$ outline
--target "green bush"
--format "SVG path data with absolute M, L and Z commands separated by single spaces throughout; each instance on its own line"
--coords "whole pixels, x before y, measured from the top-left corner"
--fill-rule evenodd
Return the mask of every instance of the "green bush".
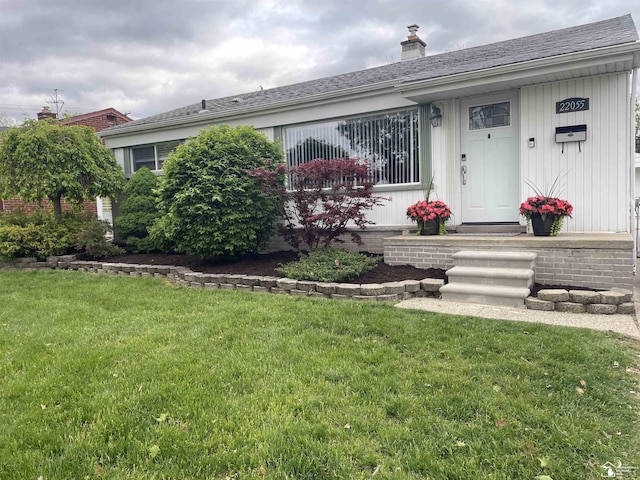
M 108 222 L 94 218 L 83 224 L 77 236 L 76 245 L 77 250 L 83 251 L 92 258 L 103 258 L 124 253 L 124 250 L 114 245 L 106 239 L 106 234 L 111 230 Z
M 160 210 L 164 218 L 158 231 L 163 232 L 169 242 L 175 244 L 176 250 L 205 258 L 221 256 L 235 257 L 256 252 L 264 246 L 272 233 L 277 215 L 278 200 L 275 196 L 263 191 L 256 180 L 249 172 L 258 167 L 273 168 L 283 158 L 280 149 L 264 135 L 247 126 L 234 128 L 225 125 L 202 131 L 198 136 L 179 146 L 163 166 L 165 175 L 159 181 Z
M 326 247 L 314 250 L 307 255 L 301 255 L 300 260 L 286 264 L 276 270 L 291 279 L 327 282 L 346 282 L 376 268 L 379 260 L 377 258 L 354 252 L 349 252 Z
M 20 257 L 36 257 L 41 260 L 48 256 L 65 254 L 73 249 L 73 243 L 77 232 L 74 228 L 74 222 L 70 221 L 71 214 L 64 215 L 62 223 L 56 223 L 53 215 L 39 211 L 29 214 L 22 212 L 6 213 L 0 216 L 0 258 L 4 260 Z
M 121 215 L 115 219 L 115 227 L 119 238 L 125 240 L 127 245 L 133 252 L 138 253 L 154 250 L 152 242 L 148 240 L 149 230 L 159 216 L 157 205 L 157 198 L 154 192 L 157 187 L 157 178 L 147 167 L 143 167 L 135 173 L 124 188 L 125 199 L 121 205 Z
M 86 213 L 64 213 L 60 222 L 56 222 L 52 213 L 38 211 L 34 213 L 15 212 L 0 214 L 0 259 L 5 260 L 22 257 L 36 257 L 41 260 L 47 257 L 82 251 L 87 247 L 89 253 L 103 250 L 112 254 L 121 252 L 110 249 L 111 244 L 103 237 L 107 232 L 107 226 L 93 215 Z M 102 241 L 109 245 L 100 247 Z

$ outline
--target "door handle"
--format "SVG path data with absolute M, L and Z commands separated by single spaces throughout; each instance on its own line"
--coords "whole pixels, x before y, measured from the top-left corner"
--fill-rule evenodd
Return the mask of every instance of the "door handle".
M 466 185 L 466 181 L 467 167 L 468 166 L 464 165 L 461 168 L 462 184 L 465 185 Z

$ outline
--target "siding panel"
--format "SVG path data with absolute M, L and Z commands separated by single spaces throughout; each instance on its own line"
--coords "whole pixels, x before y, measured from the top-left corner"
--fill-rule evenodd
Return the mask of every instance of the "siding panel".
M 521 90 L 522 118 L 521 135 L 522 141 L 521 156 L 523 179 L 521 198 L 525 198 L 533 193 L 524 180 L 529 180 L 545 193 L 554 181 L 558 176 L 563 179 L 556 193 L 562 198 L 568 199 L 575 207 L 573 219 L 566 219 L 565 226 L 566 231 L 629 231 L 629 183 L 628 134 L 627 130 L 629 78 L 628 74 L 616 74 L 527 87 Z M 587 142 L 567 144 L 555 144 L 555 127 L 587 124 Z M 590 110 L 556 115 L 555 103 L 570 97 L 585 97 L 590 99 Z M 527 143 L 530 137 L 536 138 L 536 148 L 529 148 Z

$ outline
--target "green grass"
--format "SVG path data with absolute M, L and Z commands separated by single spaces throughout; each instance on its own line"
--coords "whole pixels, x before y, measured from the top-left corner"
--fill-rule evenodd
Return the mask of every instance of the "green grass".
M 600 478 L 603 462 L 640 467 L 638 416 L 638 346 L 613 334 L 532 324 L 493 321 L 401 310 L 386 304 L 299 298 L 275 295 L 178 288 L 156 279 L 57 272 L 0 272 L 0 479 L 223 479 L 260 478 L 527 479 L 547 475 L 556 480 Z

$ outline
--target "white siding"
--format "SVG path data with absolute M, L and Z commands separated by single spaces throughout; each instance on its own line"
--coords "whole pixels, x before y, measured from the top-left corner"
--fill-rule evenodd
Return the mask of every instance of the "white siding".
M 629 218 L 630 181 L 629 174 L 629 99 L 630 91 L 628 74 L 616 74 L 527 87 L 521 90 L 521 169 L 522 175 L 521 196 L 523 200 L 534 192 L 524 183 L 527 179 L 544 192 L 548 190 L 556 177 L 565 176 L 556 195 L 570 201 L 574 207 L 573 219 L 565 220 L 565 230 L 577 232 L 610 231 L 630 231 Z M 587 141 L 580 143 L 564 143 L 555 143 L 555 127 L 587 124 Z M 555 113 L 555 103 L 570 97 L 584 97 L 590 99 L 590 108 L 586 111 L 559 114 Z M 535 138 L 535 148 L 528 148 L 528 138 Z
M 435 103 L 441 110 L 443 117 L 442 127 L 431 128 L 431 159 L 435 190 L 433 197 L 443 201 L 449 206 L 454 216 L 449 220 L 448 225 L 459 225 L 460 211 L 460 176 L 459 172 L 460 164 L 456 159 L 456 152 L 460 149 L 456 148 L 456 126 L 458 119 L 455 100 L 449 100 Z
M 376 191 L 375 194 L 392 199 L 386 202 L 381 206 L 376 207 L 365 217 L 376 223 L 369 228 L 379 226 L 392 227 L 403 226 L 411 227 L 412 223 L 406 215 L 406 211 L 408 207 L 424 198 L 424 192 L 420 189 L 416 190 Z

